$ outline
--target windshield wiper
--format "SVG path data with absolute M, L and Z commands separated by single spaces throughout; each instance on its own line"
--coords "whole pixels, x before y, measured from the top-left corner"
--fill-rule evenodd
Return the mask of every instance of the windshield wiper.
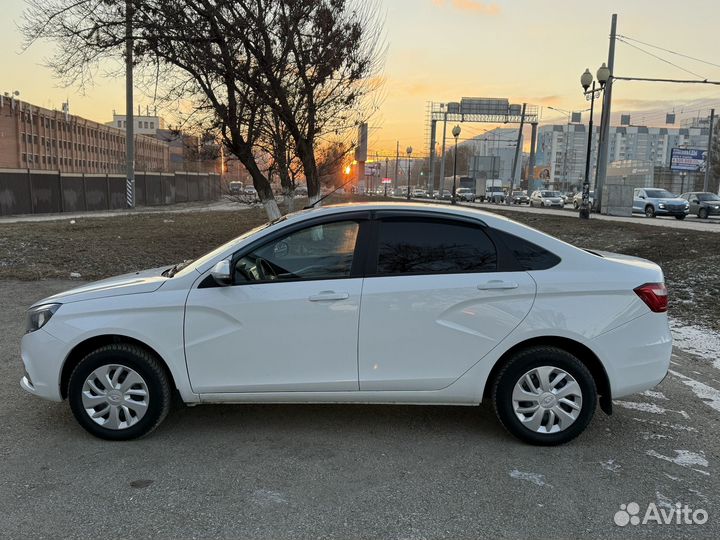
M 163 276 L 171 278 L 181 270 L 191 263 L 194 260 L 186 260 L 181 262 L 166 270 L 162 274 Z

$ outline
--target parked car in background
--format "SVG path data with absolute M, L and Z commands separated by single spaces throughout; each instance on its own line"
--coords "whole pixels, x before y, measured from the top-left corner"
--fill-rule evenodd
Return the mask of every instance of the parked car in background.
M 530 206 L 535 207 L 552 207 L 563 208 L 565 203 L 559 191 L 541 190 L 533 192 L 530 198 Z
M 426 190 L 421 188 L 414 188 L 412 191 L 412 198 L 428 198 L 428 194 Z
M 580 206 L 582 203 L 582 192 L 579 192 L 574 195 L 572 200 L 572 204 L 575 210 L 579 210 Z M 594 191 L 589 191 L 589 204 L 592 206 L 594 203 Z
M 634 190 L 633 213 L 643 213 L 646 217 L 653 218 L 657 216 L 673 216 L 679 220 L 685 219 L 689 212 L 689 202 L 661 188 L 637 188 Z
M 245 198 L 250 200 L 253 201 L 259 200 L 258 194 L 256 190 L 253 186 L 246 186 L 243 191 L 243 194 Z
M 243 188 L 243 183 L 239 181 L 231 181 L 228 186 L 230 196 L 231 195 L 241 195 L 243 192 L 244 186 Z
M 466 202 L 474 202 L 476 198 L 476 193 L 469 188 L 465 188 L 461 187 L 456 189 L 456 200 Z
M 530 204 L 530 199 L 528 195 L 525 191 L 514 191 L 511 195 L 511 200 L 510 198 L 512 204 Z
M 436 200 L 451 200 L 452 196 L 452 194 L 451 190 L 447 190 L 440 191 L 440 190 L 436 191 L 433 198 Z
M 649 389 L 665 378 L 673 349 L 667 314 L 668 296 L 661 267 L 645 259 L 583 250 L 506 218 L 474 209 L 413 203 L 339 205 L 295 213 L 249 231 L 190 263 L 142 271 L 93 283 L 40 300 L 29 308 L 21 344 L 23 390 L 56 403 L 66 399 L 80 426 L 103 439 L 124 440 L 146 436 L 164 420 L 176 395 L 185 403 L 349 403 L 475 405 L 490 401 L 502 425 L 521 440 L 538 445 L 557 445 L 575 438 L 587 428 L 598 405 L 610 414 L 613 400 Z M 40 407 L 47 423 L 60 414 L 49 407 Z M 612 429 L 631 429 L 619 422 Z M 201 428 L 190 439 L 204 436 Z M 468 430 L 480 425 L 467 421 Z
M 711 215 L 720 215 L 720 197 L 714 193 L 706 192 L 689 192 L 679 196 L 689 202 L 689 213 L 696 215 L 702 219 L 706 219 Z

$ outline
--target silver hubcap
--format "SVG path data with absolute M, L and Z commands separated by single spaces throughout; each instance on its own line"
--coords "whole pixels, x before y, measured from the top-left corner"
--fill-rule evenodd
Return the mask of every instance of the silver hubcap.
M 82 392 L 82 403 L 87 414 L 94 422 L 106 428 L 116 430 L 122 430 L 134 425 L 141 420 L 147 411 L 149 400 L 147 385 L 143 378 L 135 371 L 125 366 L 115 364 L 102 366 L 91 373 L 84 382 Z
M 514 388 L 512 397 L 514 410 L 517 417 L 528 429 L 540 433 L 556 433 L 566 429 L 576 421 L 582 409 L 582 392 L 578 383 L 570 374 L 560 368 L 549 366 L 540 366 L 529 371 L 519 379 Z

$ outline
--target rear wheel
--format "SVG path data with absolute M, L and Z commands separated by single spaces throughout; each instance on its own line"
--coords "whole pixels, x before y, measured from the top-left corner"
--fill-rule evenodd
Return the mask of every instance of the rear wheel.
M 706 208 L 701 208 L 698 212 L 698 217 L 702 219 L 707 219 L 709 215 L 708 209 Z
M 125 440 L 139 438 L 152 432 L 166 416 L 171 402 L 171 387 L 169 378 L 160 361 L 146 350 L 135 345 L 118 343 L 104 346 L 92 352 L 80 361 L 71 374 L 68 389 L 68 396 L 71 409 L 76 419 L 85 430 L 100 438 L 112 440 Z
M 503 426 L 512 434 L 527 443 L 538 445 L 556 445 L 566 443 L 581 434 L 589 423 L 595 411 L 597 399 L 597 390 L 593 377 L 583 363 L 566 351 L 553 347 L 534 347 L 520 351 L 511 357 L 494 381 L 492 396 L 496 413 Z
M 655 211 L 653 206 L 649 205 L 645 207 L 645 216 L 649 218 L 655 218 L 656 216 Z

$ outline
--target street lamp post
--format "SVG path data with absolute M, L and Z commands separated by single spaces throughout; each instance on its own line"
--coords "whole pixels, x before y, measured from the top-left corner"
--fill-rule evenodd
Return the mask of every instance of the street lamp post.
M 457 125 L 452 129 L 452 134 L 455 140 L 454 145 L 454 157 L 453 178 L 452 193 L 451 200 L 451 204 L 455 205 L 457 203 L 456 198 L 456 190 L 457 168 L 457 152 L 458 138 L 461 132 L 461 129 L 459 125 Z
M 407 200 L 411 199 L 410 183 L 411 171 L 411 155 L 413 150 L 411 146 L 408 146 L 406 150 L 408 158 L 408 162 L 407 185 Z
M 588 137 L 586 158 L 585 175 L 582 196 L 582 201 L 579 210 L 579 219 L 589 219 L 590 211 L 590 164 L 592 144 L 594 102 L 597 91 L 603 89 L 610 76 L 609 70 L 604 63 L 597 71 L 597 77 L 601 87 L 597 89 L 592 73 L 587 68 L 582 75 L 580 81 L 586 95 L 589 94 L 591 103 L 588 127 Z M 601 193 L 596 193 L 594 197 L 600 197 Z

